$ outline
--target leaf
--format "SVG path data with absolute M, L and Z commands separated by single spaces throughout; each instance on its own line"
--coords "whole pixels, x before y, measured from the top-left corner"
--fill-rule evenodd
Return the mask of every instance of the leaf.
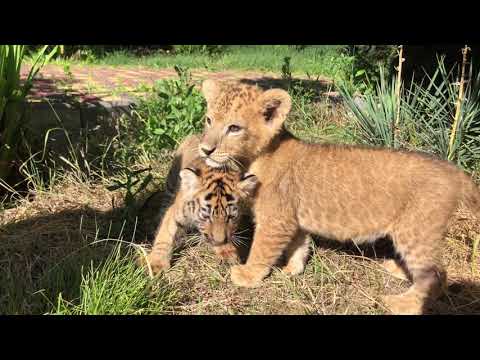
M 360 69 L 362 70 L 358 70 L 355 74 L 354 77 L 356 77 L 356 78 L 361 76 L 361 75 L 365 74 L 366 71 L 364 69 Z
M 158 92 L 158 96 L 159 96 L 164 99 L 167 100 L 169 99 L 169 95 L 166 93 L 162 91 L 163 92 Z

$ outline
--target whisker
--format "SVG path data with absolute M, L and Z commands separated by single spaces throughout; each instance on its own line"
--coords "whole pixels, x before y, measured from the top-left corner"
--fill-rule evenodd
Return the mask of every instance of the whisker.
M 242 163 L 232 157 L 227 155 L 227 157 L 228 161 L 232 162 L 235 165 L 236 169 L 240 171 L 244 169 L 244 167 Z
M 242 234 L 250 230 L 251 229 L 246 229 L 236 232 L 235 231 L 235 235 Z
M 236 235 L 235 236 L 236 238 L 244 240 L 251 240 L 247 237 L 244 237 Z
M 237 238 L 236 240 L 235 240 L 237 244 L 242 245 L 242 246 L 247 245 L 247 241 L 245 240 L 241 240 Z
M 238 238 L 239 237 L 234 236 L 233 238 L 232 236 L 232 241 L 236 241 L 234 242 L 238 245 L 246 245 L 246 242 L 245 241 Z
M 188 151 L 198 151 L 198 146 L 193 146 L 185 148 L 183 152 Z
M 235 232 L 234 235 L 237 236 L 244 237 L 246 236 L 241 236 L 239 235 L 243 234 L 249 230 L 250 229 L 247 229 L 239 232 Z

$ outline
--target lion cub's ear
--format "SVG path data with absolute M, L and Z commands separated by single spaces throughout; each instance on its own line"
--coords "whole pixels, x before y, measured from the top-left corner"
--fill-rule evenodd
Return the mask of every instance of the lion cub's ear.
M 242 192 L 244 196 L 253 196 L 257 187 L 258 183 L 258 178 L 253 174 L 246 173 L 240 180 L 238 184 L 238 189 Z
M 181 187 L 184 191 L 189 192 L 195 191 L 198 187 L 200 183 L 199 179 L 200 173 L 198 169 L 188 167 L 183 169 L 182 169 L 179 174 L 181 181 Z
M 206 80 L 202 82 L 202 93 L 206 99 L 207 103 L 213 103 L 214 101 L 218 96 L 220 92 L 220 85 L 217 81 L 209 79 Z
M 285 91 L 281 89 L 272 89 L 264 92 L 260 97 L 258 101 L 264 118 L 268 126 L 277 129 L 281 127 L 291 109 L 291 99 L 289 94 Z

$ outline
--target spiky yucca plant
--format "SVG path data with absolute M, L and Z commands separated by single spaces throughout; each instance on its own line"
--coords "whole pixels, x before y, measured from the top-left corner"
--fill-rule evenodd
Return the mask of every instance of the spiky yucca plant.
M 403 131 L 406 127 L 404 121 L 406 119 L 404 107 L 400 106 L 399 122 L 396 121 L 397 117 L 398 103 L 403 104 L 402 91 L 397 91 L 397 80 L 394 75 L 389 82 L 383 68 L 381 66 L 379 72 L 380 75 L 374 92 L 364 94 L 362 97 L 354 98 L 353 92 L 346 86 L 342 84 L 339 89 L 347 107 L 353 114 L 353 120 L 356 126 L 355 138 L 361 143 L 377 146 L 383 146 L 396 148 L 401 147 L 405 143 L 407 132 Z M 395 124 L 399 129 L 396 134 L 391 130 L 395 128 Z
M 448 71 L 445 66 L 443 58 L 439 58 L 437 71 L 431 77 L 427 77 L 427 83 L 415 85 L 409 95 L 411 100 L 407 102 L 408 110 L 412 119 L 416 119 L 417 130 L 422 142 L 422 147 L 426 150 L 434 153 L 446 160 L 450 160 L 466 170 L 470 169 L 480 161 L 480 72 L 474 73 L 471 64 L 467 83 L 465 83 L 464 95 L 459 107 L 458 121 L 455 122 L 456 107 L 459 100 L 459 83 L 456 79 L 453 69 Z
M 451 161 L 466 170 L 470 170 L 480 162 L 480 72 L 474 73 L 472 66 L 464 90 L 462 99 L 459 103 L 459 83 L 455 78 L 454 69 L 447 71 L 443 58 L 438 58 L 438 67 L 436 71 L 431 77 L 427 75 L 422 82 L 417 83 L 412 80 L 408 89 L 402 89 L 398 95 L 395 90 L 398 80 L 394 76 L 388 83 L 382 70 L 374 93 L 365 95 L 359 99 L 354 99 L 352 92 L 345 86 L 339 87 L 347 107 L 352 113 L 355 126 L 355 137 L 358 142 L 371 145 L 397 148 L 401 147 L 420 150 L 434 154 L 443 159 Z M 397 104 L 400 104 L 396 136 L 392 130 L 396 117 Z M 457 121 L 455 121 L 456 105 L 459 104 Z
M 4 180 L 10 175 L 12 167 L 12 162 L 15 158 L 17 150 L 20 131 L 24 121 L 23 102 L 25 98 L 32 86 L 32 82 L 34 78 L 43 65 L 57 52 L 58 47 L 56 46 L 47 54 L 48 45 L 46 45 L 38 52 L 28 75 L 23 84 L 20 82 L 21 66 L 25 56 L 25 51 L 26 47 L 23 45 L 0 45 L 0 179 Z

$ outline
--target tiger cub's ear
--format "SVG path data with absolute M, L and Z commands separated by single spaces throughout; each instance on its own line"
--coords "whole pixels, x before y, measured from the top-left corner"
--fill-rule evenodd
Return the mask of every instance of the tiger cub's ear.
M 245 197 L 248 196 L 253 196 L 257 187 L 258 183 L 258 178 L 253 174 L 247 173 L 243 175 L 238 184 L 238 189 L 242 192 Z
M 191 167 L 187 167 L 187 168 L 182 169 L 179 174 L 181 181 L 181 187 L 185 190 L 190 191 L 194 191 L 199 185 L 199 181 L 200 171 L 197 169 Z

